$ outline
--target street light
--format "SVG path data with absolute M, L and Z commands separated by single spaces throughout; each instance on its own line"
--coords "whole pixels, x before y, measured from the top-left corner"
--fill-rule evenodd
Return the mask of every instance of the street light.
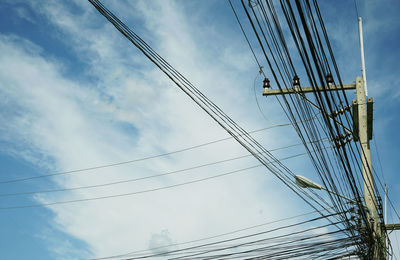
M 304 188 L 311 188 L 321 190 L 321 189 L 333 194 L 334 194 L 349 201 L 354 204 L 356 204 L 356 202 L 355 200 L 342 195 L 328 189 L 310 180 L 305 177 L 300 175 L 296 175 L 295 178 L 296 184 L 301 187 Z

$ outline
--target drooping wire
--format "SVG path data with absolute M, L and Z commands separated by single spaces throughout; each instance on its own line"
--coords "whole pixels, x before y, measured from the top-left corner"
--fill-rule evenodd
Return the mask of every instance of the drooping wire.
M 15 196 L 36 194 L 45 193 L 49 193 L 70 191 L 95 188 L 112 186 L 120 184 L 137 182 L 140 181 L 169 176 L 202 168 L 223 163 L 234 161 L 240 159 L 247 158 L 252 156 L 250 153 L 245 155 L 237 156 L 235 157 L 203 164 L 197 165 L 182 169 L 171 171 L 166 172 L 154 175 L 147 176 L 130 179 L 123 180 L 91 185 L 72 187 L 52 189 L 32 191 L 28 191 L 8 193 L 0 193 L 0 198 Z M 303 144 L 296 144 L 269 150 L 272 152 L 294 147 L 302 145 Z M 305 153 L 298 154 L 287 157 L 280 159 L 281 161 L 305 155 Z
M 309 192 L 297 187 L 293 179 L 294 175 L 291 171 L 271 154 L 242 128 L 228 116 L 217 106 L 206 97 L 184 77 L 170 65 L 138 36 L 109 11 L 97 0 L 89 0 L 98 11 L 104 16 L 125 36 L 148 58 L 159 68 L 183 91 L 223 128 L 231 135 L 246 149 L 290 189 L 303 199 L 308 204 L 316 209 L 314 203 L 320 207 L 325 208 L 322 204 L 311 196 Z
M 222 237 L 253 229 L 273 224 L 275 224 L 289 220 L 295 219 L 313 214 L 318 213 L 317 211 L 312 211 L 306 213 L 297 215 L 295 216 L 284 218 L 280 218 L 277 220 L 271 221 L 264 223 L 243 228 L 228 232 L 221 234 L 216 235 L 203 238 L 189 241 L 180 243 L 176 243 L 164 246 L 156 247 L 148 249 L 142 250 L 133 251 L 128 253 L 104 257 L 97 258 L 91 259 L 94 260 L 102 260 L 115 258 L 126 257 L 147 252 L 152 251 L 169 248 L 173 247 L 177 247 L 185 245 L 204 241 Z
M 119 166 L 121 165 L 134 163 L 147 160 L 153 159 L 170 155 L 178 153 L 184 152 L 202 147 L 232 139 L 234 138 L 231 136 L 224 138 L 192 146 L 169 152 L 153 155 L 131 160 L 121 162 L 113 163 L 84 168 L 66 171 L 40 175 L 22 178 L 11 179 L 2 181 L 0 181 L 0 184 L 4 184 L 18 182 L 43 178 L 51 177 L 61 175 L 71 174 L 88 171 L 96 170 L 104 168 Z M 275 124 L 271 126 L 251 131 L 248 132 L 249 134 L 256 133 L 278 127 L 282 127 L 291 126 L 291 123 L 287 123 L 285 124 Z

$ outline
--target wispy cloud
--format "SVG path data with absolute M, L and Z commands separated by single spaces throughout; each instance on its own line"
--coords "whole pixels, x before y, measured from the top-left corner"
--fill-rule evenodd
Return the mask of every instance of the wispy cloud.
M 48 3 L 32 1 L 32 5 L 39 15 L 46 17 L 58 37 L 85 65 L 79 77 L 64 75 L 62 60 L 47 57 L 40 47 L 20 37 L 3 35 L 0 39 L 1 49 L 0 89 L 4 110 L 4 117 L 0 136 L 10 144 L 6 149 L 45 169 L 66 170 L 122 161 L 181 148 L 227 136 L 223 131 L 145 59 L 86 3 L 75 2 L 74 13 L 61 2 Z M 153 235 L 168 228 L 170 240 L 181 242 L 224 232 L 253 223 L 261 222 L 268 216 L 275 216 L 290 205 L 290 200 L 285 205 L 267 198 L 268 193 L 272 192 L 277 196 L 282 193 L 265 171 L 259 170 L 244 174 L 167 191 L 86 203 L 48 207 L 54 214 L 53 222 L 57 228 L 87 243 L 94 256 L 102 256 L 146 248 Z M 222 28 L 210 28 L 196 24 L 180 5 L 174 2 L 156 1 L 142 1 L 128 6 L 132 13 L 140 12 L 143 27 L 160 52 L 185 75 L 237 120 L 254 130 L 264 124 L 247 115 L 256 113 L 256 107 L 248 107 L 245 102 L 254 95 L 249 89 L 246 73 L 252 62 L 242 51 L 235 39 L 227 39 L 210 49 L 204 49 L 201 45 Z M 53 180 L 61 187 L 71 187 L 112 181 L 148 175 L 232 157 L 245 151 L 234 142 L 228 141 L 223 144 L 140 164 L 65 176 Z M 191 180 L 254 164 L 252 158 L 171 177 L 110 188 L 92 189 L 34 197 L 39 203 L 126 193 Z M 263 142 L 276 147 L 279 142 L 272 131 Z
M 36 24 L 32 17 L 44 19 L 48 33 L 60 43 L 60 56 L 50 56 L 45 48 L 22 36 L 0 35 L 0 131 L 1 151 L 30 162 L 45 172 L 62 171 L 124 161 L 178 149 L 225 137 L 228 135 L 147 60 L 86 2 L 77 0 L 72 2 L 54 1 L 28 1 L 33 17 L 20 10 L 20 15 Z M 161 245 L 183 242 L 229 231 L 280 216 L 294 215 L 303 208 L 295 196 L 286 190 L 264 168 L 210 181 L 157 192 L 104 200 L 47 207 L 54 214 L 49 220 L 50 226 L 84 242 L 93 256 L 107 256 Z M 226 26 L 221 15 L 214 15 L 215 21 L 205 20 L 220 2 L 183 4 L 177 1 L 105 1 L 106 5 L 147 41 L 176 68 L 248 131 L 266 126 L 254 102 L 253 82 L 258 70 L 238 28 Z M 61 188 L 91 185 L 146 176 L 229 158 L 247 153 L 232 140 L 199 149 L 133 164 L 53 178 L 54 184 Z M 256 164 L 255 160 L 248 158 L 166 177 L 115 186 L 33 196 L 37 202 L 49 202 L 112 195 L 155 188 L 205 177 Z M 358 46 L 347 46 L 345 35 L 355 31 L 336 19 L 342 10 L 330 9 L 336 22 L 326 21 L 339 29 L 329 31 L 334 45 L 340 46 L 339 61 L 346 81 L 351 81 L 356 73 L 358 58 L 350 55 Z M 259 133 L 255 136 L 269 149 L 296 142 L 296 136 L 287 129 Z M 38 236 L 45 241 L 57 241 L 48 245 L 59 258 L 74 257 L 83 252 L 71 252 L 71 242 L 47 230 Z M 268 116 L 282 121 L 280 107 L 266 105 Z M 65 63 L 65 55 L 75 61 L 79 69 L 75 74 L 67 74 L 69 64 Z M 298 171 L 306 172 L 311 168 L 300 159 L 291 164 Z M 384 94 L 392 83 L 370 79 L 370 85 L 381 85 Z M 396 92 L 383 100 L 393 100 L 400 95 Z M 380 91 L 370 90 L 373 95 L 380 95 Z M 370 32 L 380 29 L 371 26 Z

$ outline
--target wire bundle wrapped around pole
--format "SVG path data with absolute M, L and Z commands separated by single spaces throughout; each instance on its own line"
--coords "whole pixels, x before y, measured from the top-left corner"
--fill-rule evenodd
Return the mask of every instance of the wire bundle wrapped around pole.
M 363 190 L 362 169 L 366 168 L 373 172 L 373 165 L 363 165 L 361 158 L 366 156 L 361 145 L 351 141 L 353 121 L 352 111 L 348 109 L 351 105 L 344 89 L 343 84 L 318 4 L 316 0 L 296 0 L 264 1 L 260 0 L 248 1 L 240 0 L 242 9 L 256 37 L 256 43 L 261 49 L 261 59 L 256 57 L 257 64 L 263 64 L 262 58 L 267 64 L 273 80 L 271 84 L 278 88 L 281 92 L 290 90 L 294 90 L 293 95 L 281 95 L 278 101 L 304 144 L 317 174 L 325 187 L 334 192 L 329 194 L 331 201 L 338 211 L 344 211 L 352 206 L 345 200 L 336 194 L 344 194 L 356 201 L 359 217 L 357 230 L 349 229 L 353 236 L 360 232 L 364 234 L 363 242 L 359 245 L 360 256 L 368 258 L 375 253 L 370 250 L 372 243 L 384 243 L 369 225 L 368 215 L 362 199 Z M 301 91 L 305 81 L 313 90 L 311 96 L 307 96 Z M 342 214 L 341 218 L 349 228 L 353 221 L 349 215 Z M 321 138 L 328 138 L 331 142 L 332 149 L 321 149 L 327 147 L 320 142 Z M 280 6 L 280 13 L 286 18 L 283 24 L 278 18 L 278 12 L 275 5 Z M 368 191 L 379 197 L 379 193 L 375 183 L 368 183 L 376 189 Z M 290 40 L 296 48 L 294 52 L 289 51 Z M 300 60 L 303 66 L 294 66 L 296 57 Z M 316 120 L 309 120 L 315 117 L 318 112 L 323 118 Z M 230 1 L 233 10 L 237 19 L 237 13 Z M 299 74 L 306 75 L 300 81 Z M 381 205 L 375 204 L 377 210 Z M 241 29 L 243 24 L 238 20 Z M 287 30 L 282 29 L 285 23 Z M 337 91 L 327 91 L 333 88 Z

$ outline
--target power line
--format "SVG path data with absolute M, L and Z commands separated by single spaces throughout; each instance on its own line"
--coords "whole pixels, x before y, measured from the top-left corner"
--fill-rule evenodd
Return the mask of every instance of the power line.
M 232 139 L 234 138 L 232 137 L 228 137 L 196 145 L 173 151 L 160 154 L 140 158 L 126 161 L 108 164 L 90 167 L 60 172 L 40 175 L 36 176 L 21 178 L 12 179 L 3 181 L 0 181 L 0 184 L 4 184 L 24 181 L 42 178 L 44 178 L 61 175 L 71 174 L 88 171 L 118 166 L 153 159 L 170 155 L 187 151 L 217 143 Z M 288 123 L 284 124 L 278 124 L 268 127 L 263 128 L 256 130 L 248 132 L 250 133 L 255 133 L 278 127 L 283 127 L 290 126 L 292 123 Z
M 222 160 L 194 166 L 182 169 L 176 170 L 154 175 L 125 180 L 110 182 L 101 184 L 91 185 L 76 187 L 53 189 L 34 191 L 21 192 L 9 193 L 0 194 L 0 197 L 6 197 L 24 195 L 36 194 L 43 193 L 47 193 L 60 192 L 78 190 L 92 188 L 96 188 L 115 185 L 119 184 L 135 182 L 150 179 L 161 177 L 169 176 L 175 174 L 184 172 L 209 166 L 219 164 L 253 156 L 250 154 L 248 154 Z M 301 145 L 303 144 L 296 144 L 283 147 L 270 150 L 271 151 L 276 151 Z M 303 155 L 305 154 L 298 154 L 290 158 L 292 158 Z M 285 158 L 281 160 L 289 159 L 289 158 Z
M 259 68 L 261 74 L 262 73 L 266 78 L 266 76 L 263 70 L 261 69 L 263 68 L 260 64 L 254 51 L 246 34 L 241 23 L 235 10 L 231 2 L 231 0 L 229 0 L 229 3 L 237 21 L 241 29 L 242 34 L 243 34 L 250 49 L 257 64 Z
M 27 205 L 14 206 L 0 207 L 0 210 L 30 208 L 48 206 L 50 206 L 62 204 L 66 204 L 79 202 L 99 200 L 113 198 L 129 196 L 147 193 L 162 190 L 169 189 L 182 186 L 201 182 L 217 178 L 238 173 L 252 169 L 259 168 L 263 164 L 259 164 L 248 167 L 242 168 L 237 170 L 231 171 L 225 173 L 212 176 L 195 180 L 162 187 L 133 192 L 104 196 L 89 198 L 78 199 L 72 200 L 59 201 L 55 202 L 43 203 Z M 281 161 L 304 155 L 307 153 L 303 153 L 299 154 L 280 159 Z M 69 189 L 64 189 L 67 190 Z
M 240 246 L 254 245 L 260 242 L 264 242 L 268 240 L 272 240 L 276 238 L 280 238 L 287 237 L 299 234 L 316 230 L 322 227 L 327 227 L 338 223 L 332 223 L 316 227 L 315 226 L 307 229 L 289 233 L 290 234 L 279 235 L 262 239 L 254 240 L 249 242 L 245 242 L 232 246 L 223 247 L 210 250 L 207 250 L 207 247 L 211 245 L 222 244 L 228 242 L 235 241 L 266 234 L 281 230 L 306 224 L 312 222 L 321 220 L 327 218 L 325 217 L 317 217 L 312 219 L 280 227 L 274 228 L 270 230 L 260 232 L 252 234 L 223 240 L 215 242 L 211 242 L 206 244 L 180 249 L 164 253 L 153 254 L 136 257 L 125 258 L 130 260 L 137 259 L 142 259 L 154 257 L 159 256 L 164 256 L 173 253 L 182 252 L 186 253 L 193 249 L 203 248 L 206 250 L 198 254 L 197 252 L 195 255 L 187 255 L 184 257 L 192 257 L 197 255 L 202 254 L 218 251 L 229 249 L 237 248 Z M 339 214 L 337 213 L 326 216 L 329 217 Z M 205 256 L 199 259 L 209 258 Z M 335 232 L 340 232 L 340 230 Z
M 360 17 L 359 14 L 357 2 L 357 0 L 354 0 L 354 3 L 356 12 L 357 18 Z
M 317 211 L 312 211 L 302 214 L 301 214 L 294 216 L 285 218 L 281 218 L 278 220 L 276 220 L 244 228 L 224 233 L 199 239 L 189 241 L 181 243 L 177 243 L 166 246 L 164 246 L 156 247 L 145 250 L 140 250 L 134 251 L 124 254 L 98 258 L 94 258 L 91 260 L 99 260 L 110 259 L 120 257 L 125 257 L 134 254 L 143 253 L 156 250 L 163 249 L 171 247 L 180 246 L 189 244 L 203 241 L 217 238 L 245 231 L 252 229 L 269 225 L 274 224 L 285 221 L 301 217 L 313 214 L 318 213 Z
M 156 52 L 139 36 L 127 26 L 117 17 L 111 12 L 98 0 L 89 0 L 90 3 L 119 31 L 156 66 L 180 89 L 191 99 L 218 124 L 226 131 L 240 144 L 248 151 L 262 164 L 268 169 L 291 190 L 298 196 L 311 206 L 316 209 L 316 207 L 324 208 L 325 201 L 319 201 L 311 195 L 312 191 L 306 191 L 297 186 L 294 181 L 294 173 L 284 165 L 276 158 L 262 145 L 258 142 L 233 120 L 226 113 L 207 97 L 187 79 L 174 68 Z
M 123 23 L 98 0 L 89 0 L 91 4 L 129 40 L 178 87 L 224 129 L 238 142 L 290 189 L 307 203 L 315 209 L 322 208 L 329 204 L 320 197 L 315 198 L 312 191 L 300 189 L 293 180 L 294 173 L 283 164 L 225 113 L 165 60 L 134 32 Z M 334 173 L 328 164 L 332 164 L 328 153 L 324 151 L 325 147 L 320 141 L 322 133 L 312 118 L 313 114 L 309 104 L 296 95 L 293 100 L 290 96 L 290 102 L 284 98 L 287 110 L 285 110 L 299 135 L 322 180 L 335 190 L 339 190 L 332 177 Z M 313 87 L 317 86 L 317 81 L 326 86 L 323 75 L 330 69 L 315 23 L 308 1 L 303 3 L 306 9 L 296 0 L 296 5 L 298 9 L 302 27 L 306 35 L 306 41 L 302 41 L 300 51 L 302 55 L 303 61 Z M 317 87 L 315 93 L 315 97 L 323 115 L 323 132 L 334 144 L 335 137 L 343 133 L 343 120 L 339 118 L 340 123 L 329 116 L 342 105 L 341 97 L 334 98 L 332 94 L 324 90 L 320 91 Z M 345 176 L 350 184 L 346 187 L 352 191 L 361 206 L 361 200 L 358 187 L 353 174 L 346 149 L 344 146 L 334 146 L 332 153 L 336 155 L 338 160 L 345 171 Z M 351 243 L 356 242 L 357 237 L 344 210 L 349 207 L 338 197 L 330 195 L 332 202 L 336 204 L 335 210 L 340 216 L 342 223 L 346 223 L 347 229 L 352 234 L 348 239 Z M 274 56 L 270 56 L 277 67 L 279 74 L 285 82 L 283 71 L 288 77 L 291 72 L 295 72 L 287 51 L 287 45 L 283 46 L 286 55 L 278 55 L 284 69 L 282 70 Z M 241 2 L 259 41 L 263 52 L 276 82 L 281 90 L 277 74 L 273 70 L 272 65 L 245 5 L 243 0 Z M 337 69 L 320 15 L 317 13 L 333 63 Z M 253 15 L 256 19 L 268 48 L 272 52 L 271 48 L 252 6 Z M 310 120 L 301 123 L 304 133 L 297 123 L 298 119 Z M 297 23 L 294 34 L 300 34 L 300 29 Z M 312 143 L 310 149 L 307 144 L 307 140 Z M 281 32 L 279 40 L 284 43 Z M 289 9 L 292 13 L 292 8 L 287 0 Z M 342 94 L 347 102 L 345 94 Z M 324 213 L 318 212 L 324 217 Z M 278 23 L 274 20 L 276 27 Z
M 338 193 L 345 194 L 351 193 L 351 197 L 356 199 L 361 209 L 361 215 L 364 223 L 368 223 L 367 214 L 362 206 L 362 202 L 360 193 L 363 188 L 358 177 L 364 167 L 371 169 L 371 165 L 361 165 L 360 159 L 366 155 L 362 147 L 350 144 L 345 146 L 341 138 L 337 143 L 334 139 L 348 133 L 342 128 L 351 129 L 353 119 L 345 112 L 344 117 L 338 116 L 333 121 L 331 115 L 349 103 L 343 88 L 341 92 L 327 92 L 324 87 L 335 83 L 328 82 L 326 74 L 332 76 L 330 66 L 332 64 L 339 82 L 338 87 L 343 85 L 317 2 L 306 0 L 295 0 L 296 12 L 292 6 L 291 1 L 280 1 L 290 32 L 300 55 L 309 82 L 313 89 L 315 101 L 322 114 L 323 122 L 315 121 L 300 124 L 292 123 L 308 152 L 310 158 L 324 186 Z M 269 11 L 268 17 L 263 1 L 257 0 L 257 5 L 250 5 L 250 13 L 243 0 L 242 5 L 267 62 L 276 84 L 281 91 L 285 88 L 295 90 L 294 95 L 282 96 L 285 106 L 284 111 L 291 122 L 301 121 L 312 116 L 308 99 L 304 98 L 299 80 L 295 85 L 294 79 L 298 77 L 292 63 L 284 36 L 275 12 L 273 1 L 264 1 Z M 324 136 L 320 134 L 324 134 L 332 143 L 332 154 L 319 149 L 324 145 L 311 141 Z M 339 210 L 349 207 L 337 196 L 330 195 L 332 201 Z M 369 239 L 375 235 L 373 230 L 367 227 Z M 337 170 L 332 162 L 331 155 L 335 155 L 337 164 Z M 275 33 L 271 25 L 270 19 L 273 21 L 278 37 L 274 37 Z M 343 214 L 342 218 L 350 225 L 349 217 Z M 269 35 L 261 28 L 263 23 Z M 358 150 L 358 157 L 354 153 L 354 148 Z M 374 183 L 370 183 L 368 189 L 372 189 Z M 305 144 L 307 139 L 310 145 Z M 367 239 L 362 243 L 368 243 Z M 376 208 L 379 206 L 374 202 Z

